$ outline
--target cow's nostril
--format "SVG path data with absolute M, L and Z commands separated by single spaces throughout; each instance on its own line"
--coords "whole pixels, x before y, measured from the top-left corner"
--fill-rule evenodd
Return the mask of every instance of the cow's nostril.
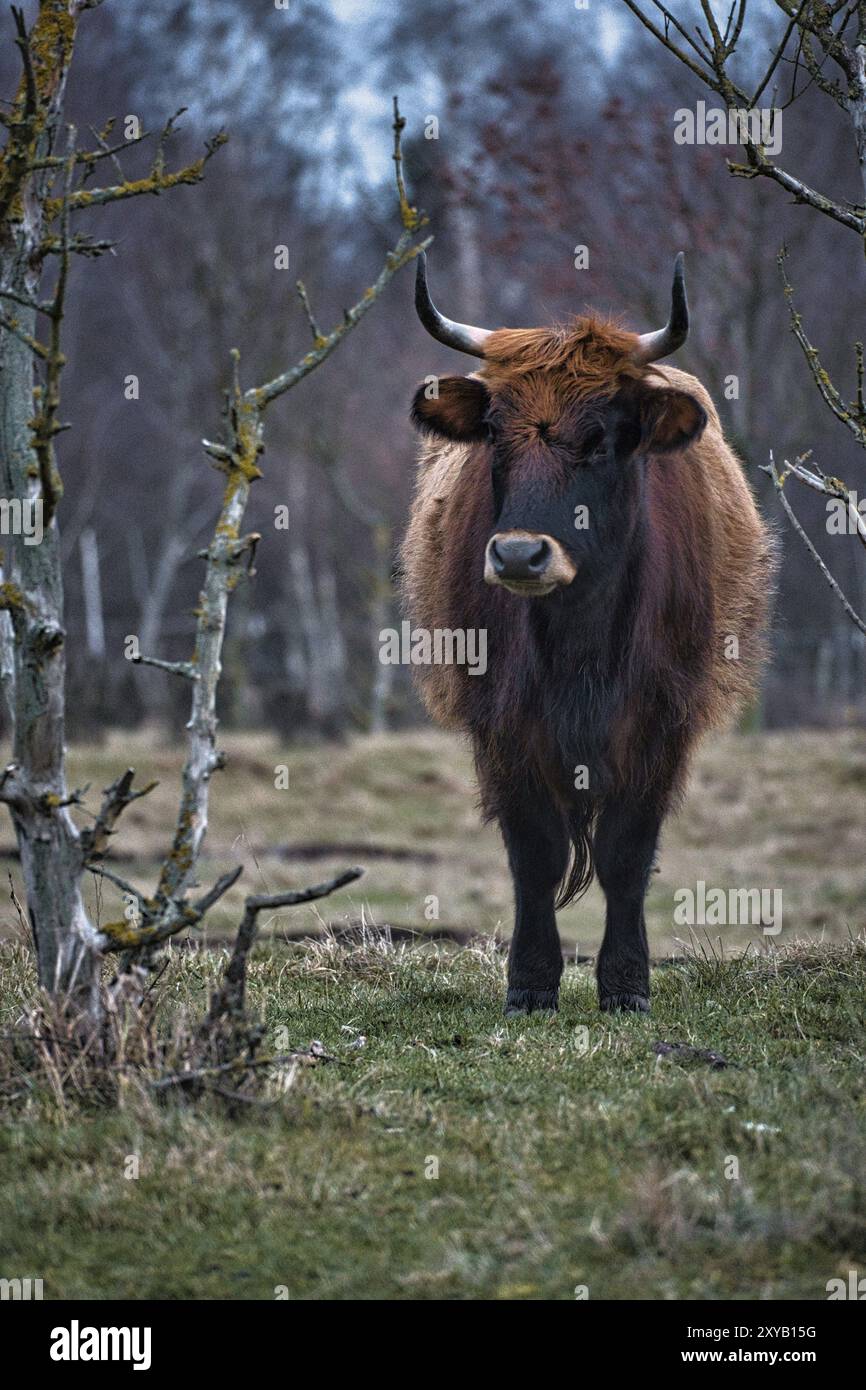
M 546 569 L 550 561 L 551 555 L 551 548 L 546 540 L 541 540 L 538 544 L 534 554 L 530 556 L 528 563 L 528 567 L 533 574 L 539 575 Z

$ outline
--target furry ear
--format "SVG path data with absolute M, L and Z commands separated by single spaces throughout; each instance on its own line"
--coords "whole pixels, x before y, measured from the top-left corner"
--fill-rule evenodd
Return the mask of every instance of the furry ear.
M 479 442 L 487 438 L 485 418 L 490 402 L 489 392 L 481 381 L 467 376 L 445 376 L 419 387 L 414 396 L 411 411 L 412 421 L 421 432 L 459 442 Z
M 635 383 L 623 393 L 625 409 L 625 433 L 630 446 L 635 450 L 657 453 L 672 452 L 683 448 L 700 437 L 707 423 L 706 412 L 697 400 L 687 393 L 673 388 L 655 388 L 642 383 Z
M 699 438 L 708 422 L 706 412 L 696 399 L 685 392 L 670 388 L 647 390 L 641 410 L 642 434 L 646 447 L 655 452 L 668 452 L 680 449 Z

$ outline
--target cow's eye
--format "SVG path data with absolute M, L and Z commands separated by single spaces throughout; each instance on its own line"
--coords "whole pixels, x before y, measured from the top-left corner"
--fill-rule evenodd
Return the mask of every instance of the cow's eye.
M 599 425 L 590 429 L 581 442 L 580 453 L 581 461 L 588 464 L 599 451 L 604 441 L 605 435 L 603 427 Z

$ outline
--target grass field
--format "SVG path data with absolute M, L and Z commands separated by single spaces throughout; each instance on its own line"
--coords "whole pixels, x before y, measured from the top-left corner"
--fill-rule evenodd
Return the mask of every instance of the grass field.
M 39 1093 L 0 1130 L 3 1276 L 42 1277 L 47 1298 L 271 1298 L 283 1286 L 291 1298 L 425 1298 L 569 1299 L 583 1285 L 591 1298 L 822 1299 L 828 1279 L 866 1268 L 866 1077 L 862 1026 L 866 952 L 854 946 L 793 951 L 782 959 L 684 963 L 655 971 L 654 1016 L 601 1019 L 586 968 L 569 968 L 557 1018 L 502 1019 L 503 960 L 490 948 L 360 946 L 352 950 L 315 943 L 261 955 L 253 967 L 253 1002 L 266 1016 L 269 1039 L 296 1049 L 320 1039 L 332 1061 L 285 1070 L 271 1082 L 271 1099 L 239 1119 L 155 1103 L 132 1087 L 120 1112 L 64 1114 Z M 204 1006 L 218 958 L 180 952 L 166 986 L 166 1007 Z M 20 984 L 20 957 L 5 949 L 4 1027 Z M 731 1064 L 718 1070 L 701 1056 L 656 1053 L 660 1041 L 713 1050 Z M 139 1178 L 128 1178 L 130 1156 L 139 1161 Z
M 558 1016 L 503 1019 L 504 953 L 488 934 L 507 924 L 508 888 L 495 834 L 476 829 L 467 757 L 451 740 L 427 733 L 287 755 L 247 738 L 229 741 L 230 767 L 214 788 L 214 832 L 204 880 L 240 855 L 246 890 L 312 881 L 364 854 L 314 854 L 308 847 L 360 842 L 416 857 L 371 857 L 361 891 L 272 922 L 251 965 L 250 1007 L 265 1020 L 265 1047 L 302 1052 L 318 1039 L 328 1059 L 282 1065 L 268 1075 L 258 1103 L 233 1116 L 218 1101 L 157 1103 L 149 1075 L 125 1081 L 115 1110 L 61 1104 L 45 1079 L 25 1081 L 0 1127 L 0 1277 L 43 1278 L 46 1298 L 275 1298 L 476 1299 L 573 1299 L 577 1288 L 593 1299 L 825 1299 L 828 1279 L 866 1271 L 866 1064 L 863 1025 L 866 949 L 862 940 L 864 877 L 862 794 L 866 778 L 866 741 L 860 733 L 754 738 L 731 736 L 703 754 L 686 808 L 670 829 L 650 900 L 655 957 L 680 956 L 654 969 L 652 1016 L 599 1016 L 590 965 L 568 965 Z M 683 952 L 671 922 L 671 893 L 696 879 L 782 888 L 786 925 L 776 938 L 736 928 Z M 135 855 L 119 872 L 147 885 L 171 820 L 174 754 L 132 749 L 143 776 L 160 775 L 167 784 L 132 810 L 117 847 Z M 174 949 L 159 988 L 159 1017 L 166 1032 L 202 1012 L 225 951 Z M 286 944 L 285 930 L 364 918 L 422 928 L 427 894 L 440 896 L 440 924 L 480 934 L 478 941 L 396 944 L 377 929 L 346 945 L 329 934 Z M 30 961 L 10 926 L 0 950 L 0 1031 L 13 1032 L 34 989 Z M 73 755 L 74 780 L 101 786 L 132 753 L 120 745 Z M 599 902 L 589 899 L 567 915 L 567 935 L 590 953 L 599 940 Z M 273 768 L 289 764 L 289 791 L 274 791 Z M 307 857 L 284 859 L 279 847 L 305 843 Z M 237 900 L 213 935 L 235 920 Z

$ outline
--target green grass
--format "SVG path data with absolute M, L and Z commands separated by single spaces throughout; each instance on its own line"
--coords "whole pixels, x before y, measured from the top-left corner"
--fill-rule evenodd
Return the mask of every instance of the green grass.
M 0 1276 L 43 1277 L 46 1298 L 272 1298 L 280 1285 L 295 1299 L 572 1299 L 576 1285 L 587 1285 L 591 1299 L 824 1299 L 827 1279 L 866 1267 L 866 1073 L 863 1026 L 866 950 L 863 943 L 796 947 L 745 959 L 690 958 L 654 972 L 652 1017 L 601 1017 L 589 971 L 572 965 L 565 973 L 561 1011 L 554 1017 L 503 1019 L 504 961 L 495 945 L 394 947 L 375 937 L 352 950 L 327 941 L 259 951 L 251 965 L 251 1008 L 266 1019 L 266 1047 L 297 1049 L 318 1038 L 333 1059 L 270 1078 L 261 1102 L 232 1119 L 215 1102 L 157 1104 L 131 1083 L 118 1110 L 63 1109 L 35 1080 L 0 1129 Z M 200 1015 L 224 953 L 174 950 L 161 989 L 161 1019 L 169 1030 L 182 1010 Z M 0 946 L 0 1029 L 14 1029 L 31 986 L 18 946 Z M 659 1040 L 720 1052 L 731 1065 L 715 1071 L 703 1060 L 656 1056 Z M 123 1176 L 129 1154 L 141 1161 L 137 1180 Z
M 646 908 L 653 957 L 680 953 L 676 964 L 654 969 L 652 1017 L 602 1018 L 589 968 L 569 966 L 557 1017 L 503 1020 L 503 939 L 510 933 L 510 886 L 498 834 L 478 824 L 470 755 L 457 739 L 432 731 L 354 740 L 340 747 L 284 748 L 262 734 L 227 735 L 228 766 L 213 783 L 211 822 L 200 876 L 205 885 L 238 862 L 246 871 L 198 940 L 221 944 L 237 925 L 245 893 L 309 885 L 356 861 L 368 869 L 360 883 L 330 899 L 261 921 L 261 945 L 251 965 L 250 1009 L 265 1020 L 267 1051 L 301 1050 L 318 1038 L 335 1060 L 266 1076 L 261 1102 L 232 1117 L 216 1102 L 156 1104 L 147 1078 L 126 1081 L 116 1110 L 64 1103 L 34 1073 L 7 1085 L 14 1070 L 0 1067 L 0 1090 L 19 1092 L 0 1126 L 0 1277 L 43 1278 L 46 1298 L 271 1298 L 281 1285 L 295 1298 L 570 1298 L 584 1284 L 593 1298 L 825 1298 L 827 1280 L 866 1268 L 866 1076 L 863 1035 L 866 947 L 851 940 L 863 930 L 866 734 L 852 730 L 718 738 L 699 753 L 684 809 L 669 821 Z M 90 785 L 89 804 L 129 760 L 161 786 L 126 812 L 112 846 L 116 869 L 145 889 L 152 888 L 173 822 L 182 751 L 138 734 L 70 750 L 70 781 Z M 685 957 L 673 919 L 674 892 L 701 879 L 710 886 L 782 889 L 785 925 L 777 937 L 747 926 L 723 928 Z M 202 1014 L 225 952 L 175 948 L 158 988 L 160 1026 L 166 1036 Z M 375 932 L 358 948 L 339 947 L 326 934 L 300 947 L 284 944 L 285 931 L 321 933 L 350 919 L 424 929 L 429 895 L 439 899 L 438 925 L 480 942 L 395 948 Z M 11 906 L 0 915 L 0 1032 L 17 1032 L 36 989 Z M 559 917 L 564 943 L 591 955 L 600 944 L 603 905 L 597 889 Z M 659 1041 L 719 1052 L 732 1064 L 721 1071 L 682 1053 L 658 1057 Z M 114 889 L 87 884 L 95 920 L 119 915 Z M 282 846 L 324 846 L 324 854 L 285 858 Z M 289 790 L 275 789 L 274 770 L 288 764 Z M 125 1177 L 131 1154 L 140 1160 L 140 1177 Z

